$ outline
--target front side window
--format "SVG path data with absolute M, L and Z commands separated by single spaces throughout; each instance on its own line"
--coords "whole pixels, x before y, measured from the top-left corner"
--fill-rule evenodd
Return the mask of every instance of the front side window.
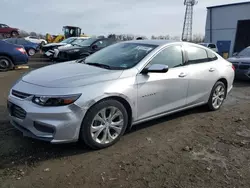
M 86 40 L 82 39 L 78 39 L 73 42 L 72 45 L 78 45 L 83 47 L 87 47 L 92 45 L 96 40 L 97 39 L 91 38 Z
M 207 62 L 208 60 L 208 58 L 207 53 L 205 49 L 193 46 L 187 46 L 186 49 L 187 54 L 188 58 L 188 64 L 193 64 Z
M 136 65 L 153 50 L 158 46 L 156 45 L 145 44 L 135 43 L 117 43 L 102 49 L 93 54 L 89 56 L 85 59 L 85 63 L 95 63 L 109 66 L 112 69 L 128 69 L 133 67 Z
M 183 65 L 183 58 L 182 51 L 182 47 L 178 45 L 179 46 L 171 46 L 163 50 L 159 53 L 151 60 L 150 65 L 155 64 L 164 64 L 168 66 L 169 68 L 173 68 L 178 67 Z
M 2 24 L 2 28 L 8 28 L 10 27 L 4 24 Z

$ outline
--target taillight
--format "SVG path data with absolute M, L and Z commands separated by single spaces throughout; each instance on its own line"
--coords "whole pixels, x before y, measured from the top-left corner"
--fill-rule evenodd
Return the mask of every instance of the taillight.
M 233 64 L 232 63 L 232 68 L 235 72 L 235 68 Z
M 26 52 L 24 48 L 17 48 L 15 49 L 21 52 L 21 53 L 26 54 Z

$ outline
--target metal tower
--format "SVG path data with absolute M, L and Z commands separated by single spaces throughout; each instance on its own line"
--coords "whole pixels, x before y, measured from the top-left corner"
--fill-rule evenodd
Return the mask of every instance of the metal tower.
M 184 20 L 184 22 L 182 36 L 182 40 L 185 41 L 191 41 L 192 39 L 192 29 L 193 13 L 193 6 L 197 4 L 199 2 L 195 0 L 184 0 L 184 5 L 186 6 L 186 10 Z

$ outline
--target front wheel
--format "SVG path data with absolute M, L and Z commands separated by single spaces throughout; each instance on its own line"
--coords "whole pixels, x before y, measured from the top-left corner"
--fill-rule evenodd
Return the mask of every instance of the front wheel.
M 80 140 L 84 141 L 85 144 L 93 149 L 100 149 L 108 147 L 116 143 L 124 133 L 126 129 L 128 122 L 128 116 L 127 112 L 125 108 L 118 100 L 109 99 L 100 102 L 91 107 L 87 113 L 82 124 L 80 135 Z
M 218 81 L 214 86 L 211 92 L 210 97 L 208 102 L 208 106 L 210 110 L 214 111 L 219 110 L 223 103 L 226 97 L 226 92 L 227 94 L 226 88 L 224 83 L 220 81 Z
M 32 48 L 28 50 L 28 55 L 31 56 L 35 55 L 36 52 L 34 48 L 33 50 Z

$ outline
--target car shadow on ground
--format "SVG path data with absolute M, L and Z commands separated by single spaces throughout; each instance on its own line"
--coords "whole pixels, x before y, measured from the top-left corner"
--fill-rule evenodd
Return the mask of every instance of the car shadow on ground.
M 235 80 L 234 83 L 234 87 L 238 88 L 241 87 L 249 87 L 250 85 L 250 80 L 246 81 L 247 80 Z
M 8 121 L 3 121 L 5 122 L 0 122 L 5 124 L 4 128 L 8 127 L 5 132 L 0 132 L 0 136 L 3 135 L 3 142 L 0 142 L 0 151 L 3 148 L 10 150 L 7 152 L 0 153 L 0 169 L 10 168 L 14 166 L 23 164 L 32 165 L 38 162 L 44 161 L 57 158 L 67 157 L 75 155 L 83 154 L 87 152 L 92 152 L 95 150 L 92 150 L 80 143 L 62 144 L 51 144 L 46 142 L 40 141 L 25 137 L 23 137 L 21 133 L 10 125 Z M 143 123 L 137 125 L 132 127 L 130 131 L 129 129 L 124 136 L 129 134 L 155 125 L 161 123 L 165 122 L 181 117 L 187 116 L 191 114 L 195 114 L 204 113 L 207 111 L 207 107 L 202 106 L 201 107 L 195 108 L 163 117 Z M 7 143 L 9 141 L 13 143 L 9 147 L 3 146 L 5 138 Z

